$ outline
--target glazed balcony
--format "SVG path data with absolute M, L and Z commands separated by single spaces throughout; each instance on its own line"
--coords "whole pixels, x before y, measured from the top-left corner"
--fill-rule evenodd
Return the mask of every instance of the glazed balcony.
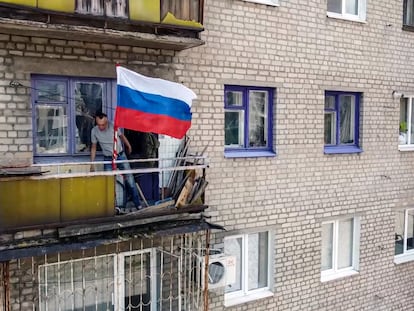
M 204 0 L 198 0 L 64 0 L 8 0 L 0 2 L 0 28 L 7 29 L 9 33 L 42 36 L 59 39 L 73 40 L 75 34 L 78 40 L 116 44 L 125 44 L 153 48 L 159 48 L 175 50 L 181 50 L 201 45 L 205 43 L 200 39 L 200 33 L 203 29 L 203 20 Z
M 130 170 L 103 171 L 102 165 L 109 162 L 100 161 L 94 162 L 97 171 L 89 172 L 91 162 L 82 162 L 46 164 L 35 165 L 29 168 L 19 169 L 0 169 L 0 232 L 13 232 L 39 228 L 60 228 L 76 225 L 83 227 L 102 224 L 109 226 L 114 223 L 118 224 L 124 220 L 138 219 L 150 219 L 146 222 L 159 221 L 159 217 L 173 217 L 185 213 L 201 213 L 206 207 L 204 203 L 204 191 L 207 184 L 205 177 L 205 170 L 207 166 L 205 157 L 196 155 L 192 156 L 187 155 L 183 157 L 128 160 L 131 166 Z M 131 214 L 117 215 L 115 209 L 119 189 L 115 185 L 119 181 L 120 175 L 128 173 L 133 174 L 139 190 L 144 208 L 140 211 Z M 126 207 L 130 206 L 133 202 L 127 202 Z

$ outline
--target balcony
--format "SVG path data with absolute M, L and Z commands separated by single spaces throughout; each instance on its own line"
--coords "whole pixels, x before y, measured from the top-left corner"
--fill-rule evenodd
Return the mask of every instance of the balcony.
M 140 193 L 143 209 L 134 213 L 134 217 L 143 218 L 154 216 L 179 214 L 184 211 L 201 211 L 205 208 L 202 195 L 207 184 L 205 180 L 206 159 L 201 156 L 187 156 L 168 159 L 145 159 L 129 160 L 131 167 L 138 166 L 144 167 L 126 170 L 88 172 L 92 162 L 33 165 L 30 169 L 2 169 L 0 177 L 0 227 L 3 231 L 7 229 L 19 229 L 42 227 L 59 227 L 82 223 L 98 223 L 118 221 L 124 216 L 117 216 L 115 210 L 116 196 L 125 195 L 118 189 L 123 189 L 122 182 L 122 175 L 133 173 Z M 149 161 L 160 163 L 155 167 L 150 167 L 146 165 Z M 98 167 L 108 162 L 98 161 L 93 163 Z M 121 186 L 116 188 L 115 184 L 121 180 Z M 133 202 L 126 202 L 127 206 Z
M 124 44 L 152 48 L 159 48 L 175 50 L 181 50 L 205 44 L 200 38 L 200 33 L 203 29 L 203 18 L 204 0 L 113 0 L 109 1 L 95 0 L 74 0 L 60 1 L 38 0 L 7 0 L 0 2 L 0 28 L 6 29 L 13 34 L 38 35 L 59 39 L 73 40 L 75 33 L 77 39 L 92 42 L 119 44 Z

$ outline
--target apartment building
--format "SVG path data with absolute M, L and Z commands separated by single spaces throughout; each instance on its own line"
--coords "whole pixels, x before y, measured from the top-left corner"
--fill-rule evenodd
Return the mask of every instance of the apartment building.
M 326 0 L 322 1 L 274 0 L 148 1 L 66 1 L 0 1 L 0 59 L 2 70 L 0 93 L 1 210 L 0 269 L 0 300 L 3 310 L 376 310 L 413 310 L 414 278 L 414 234 L 413 157 L 414 146 L 413 113 L 414 3 L 410 1 Z M 114 215 L 114 189 L 119 172 L 88 172 L 90 118 L 100 108 L 112 119 L 116 101 L 115 63 L 146 75 L 183 83 L 198 95 L 192 106 L 192 126 L 183 142 L 160 135 L 156 160 L 152 155 L 149 165 L 138 165 L 133 170 L 150 205 L 146 212 L 120 216 Z M 182 206 L 159 206 L 173 192 L 179 195 L 188 175 L 209 181 L 200 199 Z M 144 143 L 132 133 L 125 132 L 138 148 Z M 170 183 L 174 176 L 182 176 L 176 184 Z M 137 161 L 146 161 L 138 149 Z

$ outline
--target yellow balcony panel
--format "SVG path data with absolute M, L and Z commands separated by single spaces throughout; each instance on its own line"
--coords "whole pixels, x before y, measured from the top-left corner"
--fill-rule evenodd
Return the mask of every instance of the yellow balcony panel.
M 160 0 L 129 0 L 130 19 L 132 20 L 139 21 L 143 21 L 159 23 L 160 21 Z
M 2 0 L 4 1 L 0 1 L 0 3 L 7 3 L 17 5 L 22 5 L 27 6 L 36 7 L 37 1 L 38 0 Z
M 70 13 L 74 13 L 75 9 L 75 0 L 53 0 L 55 1 L 47 0 L 37 0 L 37 4 L 38 8 L 44 9 L 46 10 L 62 12 Z
M 61 179 L 61 222 L 84 219 L 101 217 L 114 215 L 114 176 L 95 176 L 93 177 L 81 177 Z
M 39 224 L 44 224 L 58 222 L 60 218 L 60 183 L 58 179 L 42 180 L 16 179 L 9 179 L 4 181 L 0 180 L 0 229 Z

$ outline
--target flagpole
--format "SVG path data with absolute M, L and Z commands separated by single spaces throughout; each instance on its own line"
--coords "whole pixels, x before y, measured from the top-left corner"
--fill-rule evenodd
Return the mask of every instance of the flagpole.
M 113 145 L 112 164 L 112 169 L 115 170 L 116 168 L 116 160 L 118 155 L 117 152 L 117 141 L 118 139 L 117 134 L 118 130 L 118 126 L 116 123 L 116 110 L 115 108 L 114 117 L 114 128 Z M 116 67 L 120 66 L 119 62 L 116 62 Z M 119 94 L 117 94 L 117 101 L 119 98 Z M 117 87 L 117 91 L 118 93 L 118 89 Z

